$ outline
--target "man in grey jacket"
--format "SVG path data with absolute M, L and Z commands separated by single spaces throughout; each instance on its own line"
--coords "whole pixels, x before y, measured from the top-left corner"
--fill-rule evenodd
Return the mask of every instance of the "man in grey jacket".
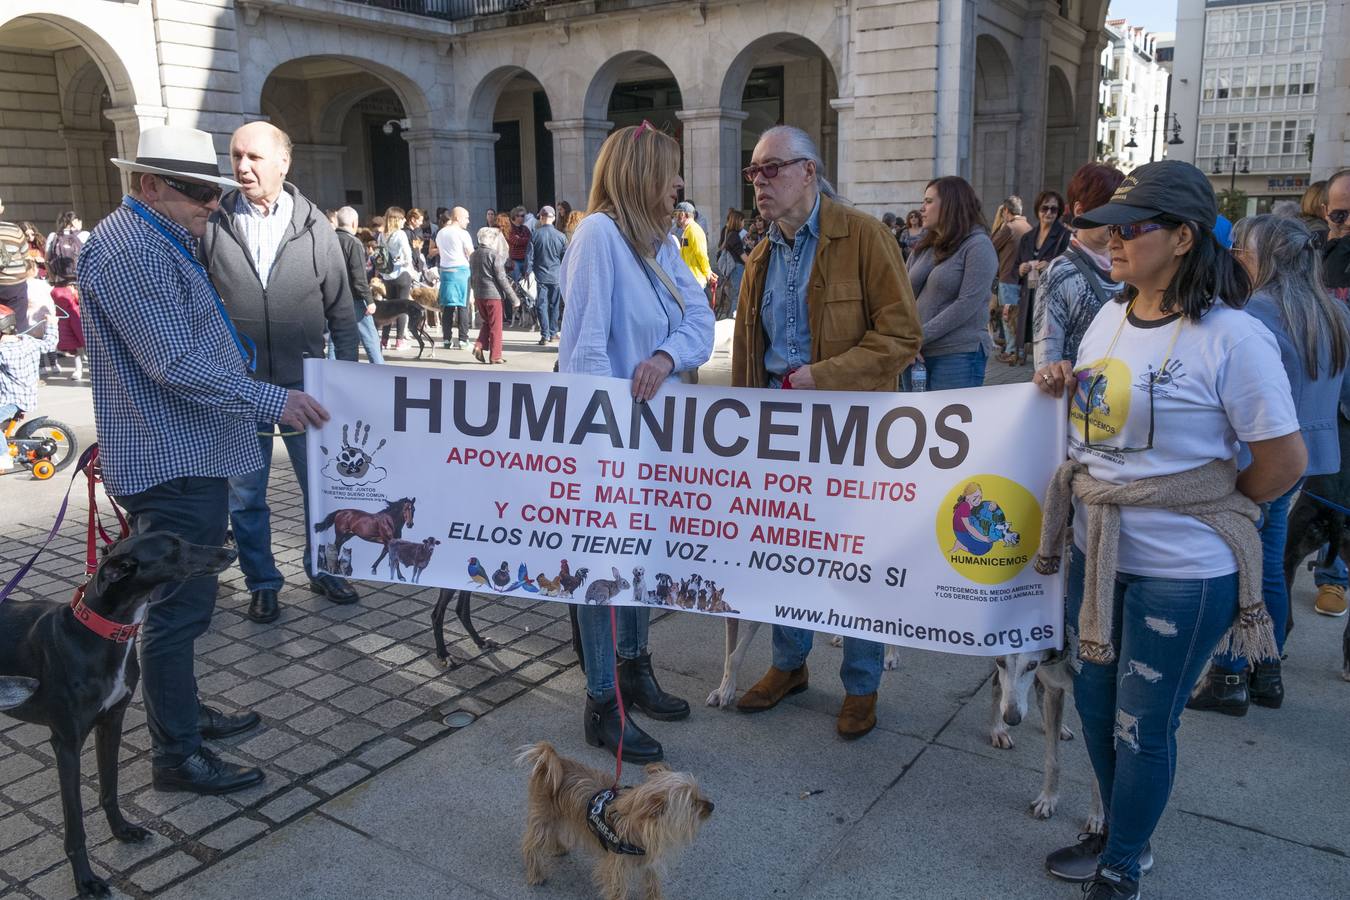
M 291 160 L 291 141 L 285 133 L 265 121 L 243 125 L 230 139 L 231 162 L 241 189 L 224 194 L 202 241 L 202 258 L 235 326 L 257 345 L 256 378 L 291 390 L 303 386 L 302 359 L 324 357 L 324 330 L 329 331 L 337 359 L 357 361 L 357 331 L 344 254 L 323 212 L 285 180 Z M 279 616 L 278 595 L 284 581 L 273 556 L 267 490 L 276 423 L 264 422 L 258 427 L 265 466 L 254 473 L 230 478 L 230 517 L 240 563 L 251 598 L 248 617 L 256 622 L 272 622 Z M 306 505 L 305 566 L 311 589 L 338 603 L 354 603 L 359 595 L 341 577 L 313 573 L 308 518 L 305 434 L 281 431 Z

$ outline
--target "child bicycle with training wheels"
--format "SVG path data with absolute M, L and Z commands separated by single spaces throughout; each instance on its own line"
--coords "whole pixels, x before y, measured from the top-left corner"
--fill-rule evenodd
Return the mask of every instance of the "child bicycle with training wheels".
M 25 334 L 17 334 L 17 316 L 11 307 L 0 305 L 0 428 L 6 440 L 0 451 L 0 476 L 28 469 L 37 480 L 46 480 L 76 458 L 76 442 L 70 427 L 42 416 L 24 423 L 24 413 L 36 406 L 40 367 L 44 354 L 54 352 L 58 339 L 55 322 L 46 316 L 37 319 Z

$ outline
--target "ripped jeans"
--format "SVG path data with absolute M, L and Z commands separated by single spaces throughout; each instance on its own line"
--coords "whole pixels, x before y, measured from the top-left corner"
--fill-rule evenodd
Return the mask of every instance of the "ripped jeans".
M 1109 837 L 1099 863 L 1134 880 L 1140 876 L 1139 858 L 1166 807 L 1174 779 L 1177 755 L 1176 732 L 1184 706 L 1208 659 L 1237 616 L 1237 574 L 1198 580 L 1169 579 L 1116 573 L 1114 596 L 1112 641 L 1118 660 L 1108 666 L 1084 662 L 1074 681 L 1075 703 L 1082 721 L 1085 742 L 1101 792 Z M 1084 593 L 1085 558 L 1076 546 L 1071 551 L 1066 600 L 1066 620 L 1076 629 Z

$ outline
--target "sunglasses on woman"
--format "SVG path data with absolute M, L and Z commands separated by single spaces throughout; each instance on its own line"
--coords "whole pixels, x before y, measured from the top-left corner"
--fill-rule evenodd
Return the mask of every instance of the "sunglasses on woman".
M 1042 213 L 1058 214 L 1060 210 L 1059 206 L 1049 205 L 1045 205 L 1039 208 Z
M 1131 241 L 1145 234 L 1160 230 L 1171 230 L 1178 226 L 1170 224 L 1157 222 L 1145 222 L 1125 225 L 1107 225 L 1107 232 L 1110 237 L 1118 237 L 1124 241 Z
M 743 169 L 742 173 L 747 183 L 753 183 L 761 173 L 769 180 L 776 178 L 782 168 L 801 162 L 805 162 L 809 158 L 795 158 L 777 163 L 753 164 Z
M 223 189 L 217 185 L 185 181 L 169 176 L 159 175 L 160 180 L 177 192 L 199 203 L 205 204 L 216 201 L 222 196 Z

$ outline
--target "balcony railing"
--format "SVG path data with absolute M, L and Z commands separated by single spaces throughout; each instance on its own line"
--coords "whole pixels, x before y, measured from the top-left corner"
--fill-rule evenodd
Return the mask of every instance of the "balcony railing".
M 519 12 L 559 4 L 570 0 L 348 0 L 363 5 L 454 21 L 483 16 Z

